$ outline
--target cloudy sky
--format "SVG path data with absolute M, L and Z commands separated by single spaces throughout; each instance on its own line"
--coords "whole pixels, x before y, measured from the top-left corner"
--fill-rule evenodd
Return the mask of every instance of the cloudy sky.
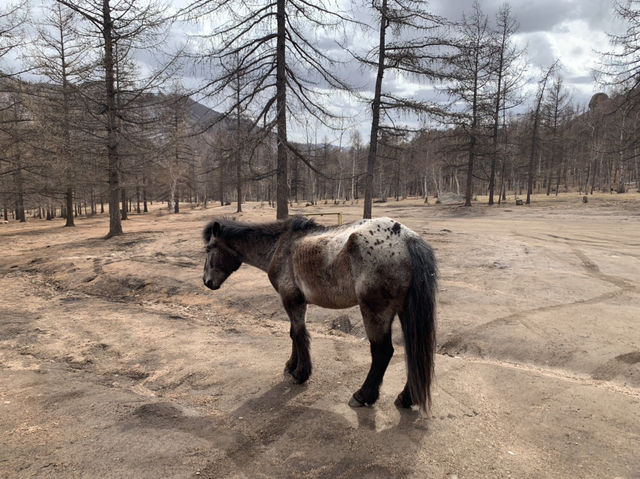
M 613 15 L 612 1 L 606 0 L 510 0 L 512 11 L 520 26 L 519 33 L 514 39 L 521 45 L 526 46 L 529 63 L 533 66 L 532 73 L 537 69 L 548 67 L 557 57 L 563 66 L 562 74 L 567 85 L 572 91 L 577 101 L 587 103 L 591 95 L 599 91 L 592 78 L 592 70 L 597 66 L 598 56 L 595 52 L 609 50 L 609 43 L 607 33 L 620 31 L 621 25 Z M 459 0 L 453 1 L 435 0 L 430 3 L 434 11 L 450 19 L 459 19 L 464 11 L 470 11 L 473 0 Z M 503 2 L 502 0 L 479 0 L 484 13 L 492 20 Z
M 562 67 L 560 73 L 576 104 L 586 105 L 593 94 L 602 91 L 602 87 L 596 84 L 592 76 L 593 69 L 598 67 L 598 51 L 606 51 L 611 49 L 607 33 L 620 32 L 623 26 L 613 13 L 613 2 L 609 0 L 510 0 L 512 13 L 519 23 L 519 33 L 513 38 L 519 47 L 526 48 L 527 61 L 529 65 L 527 84 L 524 88 L 529 90 L 532 99 L 541 70 L 548 68 L 558 58 Z M 462 19 L 463 14 L 469 15 L 472 10 L 473 0 L 431 0 L 430 6 L 433 13 L 454 21 Z M 429 86 L 407 85 L 407 79 L 387 78 L 387 85 L 400 91 L 408 91 L 412 88 L 420 90 L 416 93 L 429 97 Z M 492 23 L 497 12 L 505 0 L 479 0 L 481 8 Z M 362 134 L 368 132 L 366 115 L 367 109 L 362 107 L 355 123 Z M 374 72 L 359 72 L 367 77 L 371 86 L 374 80 Z M 369 40 L 375 43 L 375 36 Z
M 528 85 L 532 97 L 540 70 L 549 66 L 555 59 L 559 59 L 562 65 L 561 74 L 576 103 L 586 105 L 593 94 L 601 89 L 592 79 L 592 70 L 597 67 L 598 59 L 597 51 L 606 51 L 610 48 L 607 32 L 619 32 L 623 27 L 613 15 L 612 0 L 510 0 L 513 16 L 519 21 L 519 32 L 514 39 L 520 47 L 526 47 L 529 66 Z M 329 100 L 331 109 L 345 116 L 341 129 L 358 130 L 366 143 L 370 126 L 369 107 L 367 103 L 333 92 Z M 336 67 L 337 73 L 366 94 L 374 88 L 375 72 L 362 68 L 352 60 Z M 417 95 L 422 98 L 434 98 L 433 86 L 416 83 L 414 80 L 390 75 L 385 77 L 385 88 L 396 93 Z M 461 20 L 464 13 L 471 14 L 473 0 L 431 0 L 429 4 L 432 13 L 454 20 Z M 175 24 L 171 37 L 173 44 L 181 43 L 184 38 L 213 29 L 216 18 L 197 22 Z M 309 136 L 309 129 L 313 129 L 313 135 L 321 141 L 325 135 L 333 143 L 340 141 L 339 134 L 310 121 L 305 132 L 300 125 L 289 128 L 295 140 L 300 141 Z M 363 22 L 371 22 L 369 0 L 335 0 Z M 377 42 L 377 33 L 374 28 L 369 32 L 357 29 L 350 33 L 347 42 L 366 50 Z M 182 70 L 184 86 L 188 88 L 209 77 L 212 73 L 199 69 L 194 70 L 186 68 Z M 316 35 L 317 45 L 333 55 L 345 54 L 334 40 L 311 30 L 310 35 Z M 480 0 L 480 6 L 491 22 L 505 0 Z M 178 9 L 189 3 L 189 0 L 166 0 L 173 9 Z M 147 52 L 137 59 L 142 63 L 152 63 L 154 55 Z M 52 0 L 34 0 L 34 4 L 48 3 Z M 216 100 L 204 100 L 211 106 L 216 107 Z M 406 118 L 402 120 L 416 124 L 412 118 Z M 33 13 L 37 15 L 37 5 Z
M 593 94 L 603 89 L 594 82 L 592 71 L 598 67 L 598 51 L 606 51 L 611 48 L 607 33 L 620 32 L 624 27 L 613 13 L 613 0 L 510 0 L 512 13 L 519 23 L 519 31 L 513 40 L 521 47 L 526 49 L 527 60 L 530 66 L 528 73 L 528 83 L 525 87 L 533 96 L 541 70 L 548 68 L 558 58 L 562 67 L 560 73 L 575 102 L 580 106 L 586 105 Z M 469 15 L 472 10 L 473 0 L 431 0 L 429 4 L 433 13 L 454 21 L 462 19 L 463 13 Z M 412 91 L 429 98 L 429 85 L 417 86 L 403 78 L 386 78 L 387 86 L 398 91 Z M 364 137 L 368 139 L 368 108 L 349 103 L 351 107 L 350 112 L 355 113 L 354 124 Z M 479 0 L 481 8 L 492 23 L 504 0 Z M 355 82 L 367 83 L 372 90 L 375 72 L 354 70 Z M 368 38 L 363 38 L 358 41 L 375 43 L 378 37 L 375 33 Z
M 594 82 L 592 73 L 599 60 L 598 51 L 606 51 L 610 49 L 608 33 L 620 32 L 623 26 L 613 13 L 613 2 L 609 0 L 510 0 L 512 13 L 519 23 L 519 32 L 513 39 L 519 46 L 525 48 L 529 67 L 526 88 L 532 99 L 541 70 L 548 68 L 558 58 L 562 67 L 560 73 L 576 104 L 581 106 L 586 105 L 593 94 L 603 89 Z M 349 98 L 335 94 L 334 109 L 350 115 L 352 128 L 358 129 L 363 139 L 367 140 L 370 127 L 369 107 Z M 430 0 L 431 12 L 451 20 L 461 20 L 464 13 L 470 15 L 474 0 Z M 404 94 L 413 93 L 424 98 L 434 98 L 433 87 L 429 85 L 418 85 L 410 79 L 388 76 L 384 78 L 386 88 Z M 375 80 L 375 72 L 362 69 L 353 62 L 341 67 L 351 83 L 372 91 Z M 504 0 L 479 0 L 481 8 L 492 23 Z M 358 30 L 356 43 L 375 45 L 377 41 L 377 32 L 366 33 Z M 320 128 L 322 135 L 326 135 L 335 143 L 339 134 Z M 366 8 L 355 8 L 356 14 L 364 21 L 371 21 L 366 16 Z M 367 5 L 366 0 L 353 0 L 357 4 Z

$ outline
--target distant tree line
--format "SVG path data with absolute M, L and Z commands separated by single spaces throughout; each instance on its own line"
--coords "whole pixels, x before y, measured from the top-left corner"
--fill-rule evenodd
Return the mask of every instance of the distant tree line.
M 616 13 L 627 23 L 628 32 L 610 38 L 617 51 L 603 53 L 598 78 L 609 94 L 595 94 L 587 108 L 576 105 L 563 83 L 561 66 L 557 61 L 539 74 L 535 95 L 525 104 L 524 83 L 532 75 L 513 39 L 519 28 L 507 2 L 491 20 L 476 3 L 459 23 L 435 16 L 421 0 L 375 0 L 370 5 L 377 25 L 369 28 L 323 2 L 274 0 L 253 11 L 243 2 L 197 0 L 170 18 L 155 2 L 59 0 L 48 6 L 36 24 L 28 25 L 29 4 L 22 0 L 0 6 L 0 211 L 3 219 L 26 221 L 29 216 L 51 219 L 62 215 L 70 227 L 77 216 L 110 213 L 109 237 L 122 233 L 121 222 L 131 214 L 144 214 L 152 202 L 164 202 L 169 211 L 179 213 L 182 202 L 197 205 L 236 203 L 238 212 L 245 201 L 258 201 L 275 207 L 278 219 L 286 217 L 290 203 L 362 202 L 364 218 L 372 215 L 372 202 L 411 197 L 434 198 L 445 192 L 456 192 L 469 206 L 477 195 L 488 195 L 488 204 L 501 203 L 510 195 L 530 197 L 533 192 L 554 195 L 564 191 L 625 193 L 629 188 L 640 189 L 639 148 L 640 96 L 637 35 L 640 19 L 638 1 L 615 2 Z M 348 50 L 353 59 L 377 74 L 372 97 L 357 92 L 336 74 L 338 61 L 319 48 L 308 32 L 315 29 L 338 39 L 341 30 L 352 24 L 375 31 L 379 42 L 366 52 Z M 231 19 L 210 34 L 199 50 L 174 52 L 154 71 L 139 71 L 133 53 L 158 49 L 177 17 L 189 20 L 215 15 Z M 355 95 L 372 106 L 372 122 L 368 144 L 326 106 L 326 95 L 333 90 Z M 185 60 L 211 69 L 211 76 L 200 92 L 221 106 L 219 113 L 197 102 L 178 80 Z M 386 84 L 392 74 L 401 74 L 437 89 L 449 104 L 397 96 Z M 291 143 L 286 129 L 302 114 L 309 118 L 307 142 Z M 317 137 L 316 126 L 338 124 L 339 145 Z M 423 127 L 410 129 L 400 119 L 403 115 L 421 119 Z M 19 67 L 7 61 L 19 51 L 23 60 Z

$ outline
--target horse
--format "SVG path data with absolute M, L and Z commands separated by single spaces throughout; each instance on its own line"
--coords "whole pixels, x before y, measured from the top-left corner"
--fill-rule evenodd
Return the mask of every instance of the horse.
M 307 218 L 298 216 L 284 220 L 259 224 L 236 221 L 227 217 L 211 220 L 202 231 L 206 250 L 203 283 L 212 290 L 217 290 L 232 273 L 245 263 L 265 271 L 272 285 L 279 294 L 290 321 L 291 354 L 284 369 L 300 385 L 311 376 L 312 367 L 309 349 L 310 339 L 305 323 L 307 304 L 313 304 L 326 308 L 341 309 L 359 305 L 370 346 L 372 362 L 365 381 L 349 400 L 350 407 L 371 406 L 377 401 L 382 380 L 394 351 L 391 335 L 391 323 L 398 314 L 404 337 L 407 371 L 407 382 L 395 401 L 396 408 L 409 408 L 414 404 L 424 411 L 430 406 L 436 339 L 436 321 L 435 306 L 437 286 L 437 264 L 432 248 L 415 232 L 390 218 L 367 219 L 340 226 L 325 227 Z

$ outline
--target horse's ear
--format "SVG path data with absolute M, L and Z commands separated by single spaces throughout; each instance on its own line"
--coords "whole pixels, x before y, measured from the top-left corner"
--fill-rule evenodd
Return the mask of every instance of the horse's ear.
M 208 244 L 212 238 L 218 235 L 221 229 L 220 223 L 216 221 L 208 224 L 203 231 L 203 238 L 204 242 Z

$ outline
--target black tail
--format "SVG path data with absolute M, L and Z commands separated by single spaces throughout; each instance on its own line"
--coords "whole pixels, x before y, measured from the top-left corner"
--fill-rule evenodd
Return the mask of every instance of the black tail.
M 412 280 L 404 304 L 404 310 L 400 316 L 405 342 L 408 376 L 407 384 L 413 403 L 418 405 L 425 412 L 431 403 L 430 387 L 434 374 L 434 357 L 436 345 L 436 315 L 437 267 L 434 254 L 430 246 L 419 237 L 408 239 L 408 249 L 412 264 Z

